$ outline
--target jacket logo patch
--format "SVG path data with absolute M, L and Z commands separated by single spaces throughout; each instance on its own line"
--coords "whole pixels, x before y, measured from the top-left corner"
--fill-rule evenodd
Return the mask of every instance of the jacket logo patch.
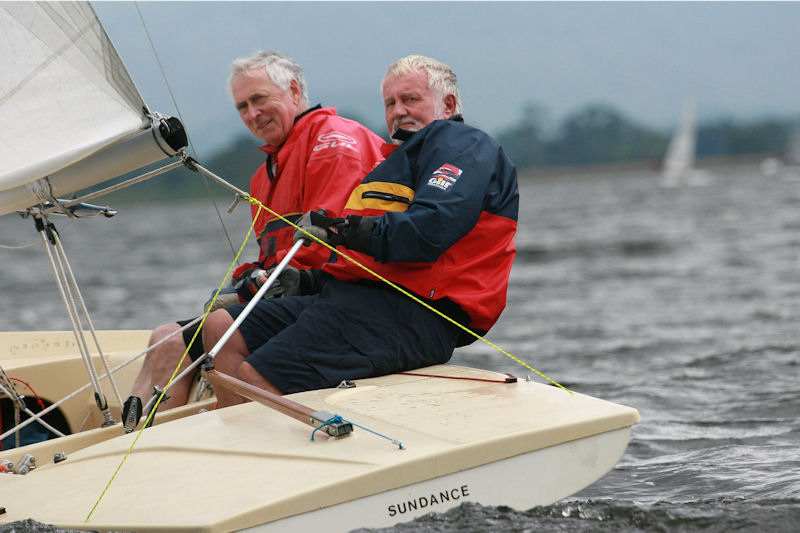
M 443 190 L 448 190 L 453 185 L 454 185 L 463 171 L 451 164 L 443 164 L 440 168 L 433 172 L 431 177 L 428 182 L 429 185 L 439 188 Z
M 317 139 L 318 143 L 313 149 L 314 151 L 318 151 L 339 146 L 347 148 L 354 149 L 357 142 L 355 138 L 342 132 L 332 131 L 321 135 Z

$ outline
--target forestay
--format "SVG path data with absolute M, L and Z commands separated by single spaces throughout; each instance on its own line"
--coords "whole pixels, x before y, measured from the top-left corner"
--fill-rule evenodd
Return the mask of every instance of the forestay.
M 60 195 L 66 195 L 176 153 L 163 138 L 165 122 L 152 116 L 89 3 L 47 2 L 0 3 L 0 99 L 0 123 L 3 129 L 0 150 L 0 215 L 37 204 Z M 122 150 L 118 149 L 109 157 L 108 151 L 121 143 L 128 145 Z M 87 165 L 87 158 L 95 161 Z

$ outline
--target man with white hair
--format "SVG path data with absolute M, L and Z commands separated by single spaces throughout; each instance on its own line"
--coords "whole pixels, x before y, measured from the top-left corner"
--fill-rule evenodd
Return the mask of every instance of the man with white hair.
M 321 267 L 325 277 L 318 294 L 258 302 L 258 319 L 247 317 L 213 360 L 217 369 L 274 393 L 288 393 L 335 386 L 343 380 L 359 379 L 447 362 L 456 346 L 468 344 L 489 330 L 505 307 L 508 279 L 515 252 L 514 241 L 518 211 L 518 188 L 515 168 L 500 146 L 485 133 L 462 122 L 456 75 L 448 65 L 424 56 L 408 56 L 394 63 L 383 78 L 382 89 L 387 128 L 396 144 L 383 146 L 386 159 L 363 179 L 351 193 L 340 219 L 319 211 L 308 211 L 300 220 L 293 239 L 311 241 L 305 231 L 330 245 L 343 247 L 350 257 L 414 295 L 424 306 L 339 255 Z M 243 304 L 211 313 L 204 328 L 204 344 L 213 346 L 241 312 Z M 242 402 L 242 398 L 226 390 L 216 390 L 220 407 Z
M 260 149 L 266 154 L 266 161 L 256 172 L 250 181 L 250 194 L 272 210 L 294 223 L 307 210 L 321 209 L 340 214 L 350 192 L 383 157 L 380 151 L 383 141 L 364 126 L 338 116 L 334 108 L 309 107 L 304 71 L 294 60 L 278 52 L 257 52 L 248 58 L 235 60 L 231 66 L 228 90 L 242 121 L 254 135 L 267 144 Z M 254 226 L 260 248 L 258 262 L 244 264 L 234 272 L 232 284 L 236 290 L 229 290 L 216 307 L 249 300 L 265 279 L 264 272 L 275 266 L 292 246 L 293 227 L 263 209 Z M 154 386 L 164 387 L 174 371 L 197 329 L 197 324 L 157 346 L 147 355 L 131 394 L 144 398 L 151 394 Z M 280 280 L 292 279 L 295 283 L 270 289 L 269 296 L 286 296 L 300 292 L 314 292 L 318 278 L 310 274 L 328 259 L 330 252 L 320 247 L 301 249 L 290 263 L 296 269 L 286 273 Z M 169 399 L 160 404 L 166 409 L 185 404 L 191 382 L 185 379 L 170 386 Z M 150 347 L 192 321 L 186 320 L 158 326 L 151 335 Z M 198 335 L 188 353 L 194 361 L 204 353 L 202 338 Z M 252 216 L 256 217 L 259 207 L 251 206 Z M 191 364 L 187 357 L 182 367 Z

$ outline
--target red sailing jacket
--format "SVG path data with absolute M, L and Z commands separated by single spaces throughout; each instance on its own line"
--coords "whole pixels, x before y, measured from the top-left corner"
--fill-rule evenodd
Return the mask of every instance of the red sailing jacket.
M 268 145 L 261 148 L 268 156 L 266 163 L 257 170 L 250 181 L 250 194 L 272 210 L 293 222 L 308 211 L 323 208 L 334 217 L 341 213 L 350 192 L 383 158 L 381 151 L 383 140 L 359 123 L 337 116 L 335 108 L 321 108 L 317 106 L 297 118 L 286 141 L 278 148 Z M 260 247 L 259 260 L 266 269 L 277 264 L 293 245 L 293 228 L 263 208 L 254 227 Z M 329 258 L 330 252 L 320 245 L 300 248 L 290 264 L 298 268 L 318 268 Z M 256 216 L 259 207 L 251 205 L 252 217 Z
M 519 200 L 516 169 L 499 145 L 484 132 L 455 120 L 437 120 L 415 133 L 399 147 L 385 145 L 384 151 L 393 150 L 384 162 L 367 175 L 349 197 L 343 215 L 375 216 L 367 254 L 348 249 L 344 252 L 391 281 L 408 289 L 478 334 L 484 334 L 496 322 L 505 306 L 509 275 L 516 251 L 513 237 L 516 232 Z M 322 268 L 341 281 L 372 280 L 373 276 L 338 255 Z M 468 344 L 475 338 L 463 332 L 458 345 Z

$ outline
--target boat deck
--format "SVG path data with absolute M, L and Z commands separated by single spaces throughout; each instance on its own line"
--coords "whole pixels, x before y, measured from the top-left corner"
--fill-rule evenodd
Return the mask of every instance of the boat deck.
M 357 524 L 376 528 L 399 519 L 392 515 L 391 502 L 400 498 L 394 491 L 439 479 L 444 492 L 469 488 L 463 498 L 486 504 L 530 506 L 555 502 L 599 478 L 617 462 L 627 446 L 628 428 L 639 420 L 637 410 L 534 382 L 503 383 L 405 375 L 394 375 L 357 381 L 355 388 L 317 390 L 287 396 L 298 403 L 333 414 L 403 443 L 404 449 L 357 426 L 352 434 L 336 440 L 318 431 L 311 442 L 311 428 L 259 404 L 250 403 L 191 416 L 145 430 L 87 524 L 85 520 L 138 434 L 123 435 L 72 453 L 65 462 L 44 464 L 26 476 L 3 476 L 0 481 L 6 513 L 0 522 L 29 518 L 74 529 L 157 531 L 231 531 L 265 524 L 381 494 L 390 498 L 360 507 Z M 539 468 L 556 468 L 547 475 L 561 481 L 557 485 L 533 471 L 529 479 L 541 481 L 540 498 L 532 503 L 525 490 L 513 498 L 496 486 L 504 476 L 468 478 L 468 472 L 540 451 L 559 450 L 567 445 L 566 452 L 548 456 Z M 430 374 L 503 380 L 504 375 L 445 364 L 423 370 Z M 614 435 L 611 453 L 591 439 L 604 435 Z M 589 443 L 587 449 L 570 449 L 571 443 Z

